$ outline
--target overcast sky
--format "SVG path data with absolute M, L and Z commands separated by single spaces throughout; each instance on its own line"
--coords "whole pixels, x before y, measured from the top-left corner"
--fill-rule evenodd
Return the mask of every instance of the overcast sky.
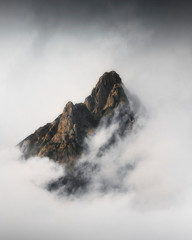
M 25 1 L 0 1 L 0 21 L 1 37 L 0 42 L 1 54 L 0 58 L 1 76 L 1 104 L 2 114 L 1 125 L 2 139 L 0 144 L 15 144 L 41 125 L 53 120 L 62 110 L 66 102 L 70 100 L 77 102 L 84 100 L 96 83 L 98 79 L 105 71 L 116 70 L 128 85 L 138 77 L 142 83 L 142 70 L 151 74 L 155 69 L 163 75 L 167 75 L 167 70 L 176 72 L 177 68 L 174 64 L 183 64 L 186 69 L 190 63 L 191 46 L 190 42 L 191 36 L 191 3 L 186 1 L 152 1 L 148 0 L 126 1 L 78 1 L 74 0 L 70 1 Z M 6 129 L 4 125 L 9 126 L 9 133 Z M 134 91 L 140 88 L 136 85 Z
M 191 180 L 192 104 L 192 70 L 191 25 L 192 7 L 190 1 L 138 0 L 123 1 L 107 0 L 102 1 L 74 0 L 58 1 L 7 0 L 0 2 L 0 107 L 1 111 L 0 130 L 0 163 L 2 198 L 0 202 L 0 221 L 4 231 L 0 230 L 0 238 L 9 240 L 14 239 L 36 239 L 40 236 L 49 239 L 78 239 L 82 235 L 87 240 L 99 235 L 99 239 L 131 239 L 140 240 L 144 238 L 151 240 L 158 239 L 191 240 Z M 68 101 L 81 102 L 88 96 L 102 74 L 112 70 L 117 71 L 130 92 L 137 95 L 148 112 L 148 119 L 143 121 L 143 130 L 138 134 L 132 136 L 114 148 L 113 152 L 103 159 L 104 168 L 101 177 L 108 175 L 110 182 L 114 177 L 113 172 L 120 163 L 140 159 L 140 164 L 127 180 L 132 189 L 131 193 L 124 196 L 106 196 L 99 198 L 90 195 L 85 199 L 72 201 L 64 199 L 58 200 L 56 196 L 49 194 L 40 187 L 52 177 L 60 175 L 62 171 L 46 159 L 33 159 L 26 163 L 18 161 L 20 154 L 12 147 L 41 126 L 54 120 L 61 112 Z M 96 134 L 96 141 L 102 135 Z M 14 234 L 8 234 L 11 228 Z

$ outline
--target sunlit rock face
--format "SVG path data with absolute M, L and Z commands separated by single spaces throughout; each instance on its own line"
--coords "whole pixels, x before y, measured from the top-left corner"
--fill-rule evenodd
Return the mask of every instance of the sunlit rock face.
M 73 165 L 74 161 L 80 157 L 86 147 L 84 143 L 85 138 L 91 134 L 96 130 L 102 119 L 107 119 L 108 124 L 110 124 L 110 120 L 114 114 L 115 110 L 118 106 L 119 112 L 117 117 L 116 115 L 117 120 L 121 122 L 118 133 L 122 137 L 126 130 L 131 128 L 134 120 L 134 116 L 130 109 L 129 101 L 124 91 L 123 84 L 120 77 L 114 70 L 103 74 L 89 96 L 86 98 L 84 103 L 73 104 L 72 102 L 68 102 L 64 108 L 63 112 L 51 123 L 49 123 L 39 129 L 19 143 L 19 146 L 23 152 L 24 157 L 27 158 L 34 156 L 38 156 L 42 157 L 46 156 L 60 163 L 65 163 L 69 165 Z M 99 154 L 107 148 L 107 147 L 115 142 L 114 136 L 109 142 L 104 145 Z

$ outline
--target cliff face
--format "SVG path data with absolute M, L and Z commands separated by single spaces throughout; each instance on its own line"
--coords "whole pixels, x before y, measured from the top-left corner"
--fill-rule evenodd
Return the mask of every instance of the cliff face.
M 39 129 L 19 143 L 19 146 L 23 152 L 25 159 L 34 156 L 39 156 L 41 157 L 46 156 L 60 163 L 65 163 L 72 164 L 75 159 L 79 158 L 84 148 L 84 139 L 95 130 L 103 117 L 107 117 L 110 122 L 110 116 L 114 114 L 114 109 L 121 105 L 121 110 L 119 113 L 118 117 L 124 118 L 123 124 L 121 127 L 119 134 L 123 134 L 125 130 L 131 126 L 133 121 L 133 115 L 130 111 L 129 102 L 123 88 L 123 85 L 120 77 L 116 72 L 112 71 L 113 72 L 107 72 L 103 74 L 89 96 L 86 98 L 84 103 L 74 104 L 72 102 L 68 102 L 64 108 L 63 112 L 51 123 L 49 123 Z M 115 140 L 111 139 L 111 144 Z

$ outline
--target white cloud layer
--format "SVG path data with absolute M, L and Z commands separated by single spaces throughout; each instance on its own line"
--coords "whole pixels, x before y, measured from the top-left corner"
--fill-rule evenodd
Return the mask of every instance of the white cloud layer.
M 1 189 L 0 206 L 0 239 L 7 240 L 38 239 L 55 240 L 64 239 L 128 239 L 137 240 L 144 239 L 155 240 L 170 239 L 178 240 L 183 239 L 187 240 L 192 238 L 191 227 L 192 212 L 191 203 L 191 187 L 192 183 L 191 170 L 192 114 L 191 47 L 186 37 L 175 39 L 166 39 L 161 36 L 156 36 L 154 32 L 143 32 L 136 26 L 130 25 L 128 37 L 123 35 L 123 28 L 120 35 L 115 32 L 107 32 L 102 35 L 84 36 L 78 31 L 78 41 L 76 36 L 55 33 L 55 36 L 48 36 L 45 42 L 41 35 L 33 29 L 22 31 L 13 38 L 6 35 L 1 38 L 1 54 L 0 101 L 1 117 L 0 128 L 1 132 L 0 141 L 0 185 Z M 94 187 L 98 188 L 103 179 L 111 184 L 116 181 L 116 170 L 127 163 L 135 163 L 135 169 L 126 176 L 122 185 L 130 191 L 123 193 L 112 193 L 103 195 L 93 192 L 79 199 L 59 198 L 54 194 L 47 192 L 44 187 L 48 180 L 62 175 L 62 169 L 47 159 L 33 158 L 26 162 L 20 159 L 20 153 L 13 146 L 41 125 L 56 118 L 68 100 L 79 102 L 84 100 L 102 73 L 111 70 L 116 70 L 120 75 L 125 85 L 130 91 L 138 96 L 148 112 L 148 118 L 140 118 L 142 129 L 137 129 L 130 135 L 117 144 L 109 153 L 96 161 L 102 161 L 102 170 L 95 178 Z M 101 129 L 90 142 L 91 155 L 109 133 L 105 129 Z

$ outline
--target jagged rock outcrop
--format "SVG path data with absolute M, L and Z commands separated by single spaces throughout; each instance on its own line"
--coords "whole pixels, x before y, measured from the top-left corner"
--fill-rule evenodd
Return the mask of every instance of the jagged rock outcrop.
M 85 99 L 85 103 L 90 112 L 93 114 L 95 118 L 100 119 L 107 111 L 112 109 L 116 107 L 121 103 L 128 103 L 128 100 L 126 96 L 122 87 L 122 82 L 119 76 L 116 72 L 112 71 L 113 72 L 103 74 L 103 75 L 99 80 L 96 86 L 92 91 L 91 95 L 90 95 Z
M 46 156 L 60 163 L 66 163 L 71 164 L 82 154 L 84 147 L 84 139 L 95 130 L 103 117 L 112 115 L 114 113 L 114 109 L 121 105 L 121 110 L 118 117 L 124 118 L 120 131 L 121 136 L 125 130 L 131 126 L 134 118 L 130 110 L 129 101 L 124 91 L 121 79 L 117 73 L 113 71 L 103 74 L 89 96 L 86 98 L 84 103 L 74 104 L 72 102 L 68 102 L 64 108 L 63 112 L 51 123 L 49 123 L 39 129 L 22 141 L 19 145 L 23 152 L 25 159 L 34 156 L 39 156 L 41 157 Z M 112 138 L 110 143 L 106 143 L 106 147 L 115 141 Z

